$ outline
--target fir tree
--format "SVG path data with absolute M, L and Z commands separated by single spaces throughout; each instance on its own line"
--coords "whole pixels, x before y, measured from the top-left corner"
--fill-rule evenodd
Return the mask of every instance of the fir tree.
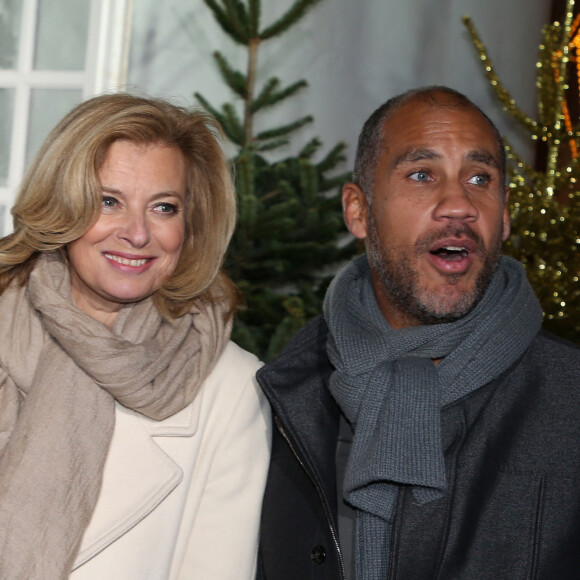
M 506 251 L 522 262 L 544 309 L 545 327 L 580 343 L 580 234 L 577 227 L 580 222 L 580 122 L 572 118 L 569 105 L 571 96 L 570 84 L 580 82 L 580 61 L 575 49 L 580 46 L 580 16 L 573 22 L 574 0 L 568 0 L 563 24 L 555 22 L 544 27 L 539 52 L 537 83 L 538 121 L 528 117 L 518 106 L 498 77 L 487 51 L 470 19 L 466 16 L 464 20 L 479 55 L 483 70 L 505 111 L 518 121 L 539 145 L 542 153 L 539 167 L 534 167 L 517 154 L 509 143 L 505 140 L 509 166 L 510 207 L 512 220 L 512 233 L 506 245 Z M 569 66 L 572 61 L 576 65 L 571 76 Z
M 345 144 L 339 143 L 320 159 L 321 141 L 314 137 L 296 156 L 270 161 L 269 152 L 289 144 L 291 135 L 314 119 L 309 115 L 258 133 L 253 130 L 255 117 L 294 95 L 308 85 L 303 79 L 285 86 L 275 77 L 265 80 L 258 89 L 258 51 L 264 42 L 278 38 L 301 20 L 321 0 L 296 0 L 283 16 L 268 26 L 261 26 L 261 0 L 204 0 L 224 32 L 247 51 L 247 71 L 235 70 L 220 52 L 214 52 L 215 61 L 225 83 L 241 103 L 241 108 L 227 102 L 218 111 L 199 92 L 194 95 L 204 108 L 218 119 L 228 137 L 237 147 L 235 162 L 239 210 L 237 227 L 227 257 L 226 268 L 243 293 L 246 305 L 237 318 L 233 333 L 234 341 L 268 361 L 279 352 L 288 338 L 309 319 L 321 311 L 322 299 L 330 277 L 339 262 L 355 252 L 355 242 L 339 245 L 339 237 L 345 233 L 340 202 L 340 186 L 349 178 L 348 174 L 336 175 L 336 168 L 344 159 Z

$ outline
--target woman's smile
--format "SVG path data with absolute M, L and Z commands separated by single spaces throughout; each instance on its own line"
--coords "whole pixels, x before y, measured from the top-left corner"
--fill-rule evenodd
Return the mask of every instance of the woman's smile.
M 105 252 L 103 252 L 103 256 L 113 264 L 110 264 L 114 267 L 121 266 L 126 266 L 135 269 L 141 269 L 142 266 L 151 264 L 154 257 L 142 258 L 134 257 L 136 258 L 124 257 L 121 255 Z M 128 269 L 123 271 L 132 271 Z

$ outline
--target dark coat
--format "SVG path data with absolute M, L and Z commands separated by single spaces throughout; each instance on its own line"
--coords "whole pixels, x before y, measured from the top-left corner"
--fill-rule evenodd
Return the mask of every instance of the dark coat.
M 400 492 L 391 545 L 389 580 L 563 580 L 580 578 L 580 348 L 541 331 L 524 354 L 504 375 L 441 410 L 448 488 L 445 498 L 416 506 L 409 490 Z M 322 317 L 315 319 L 291 340 L 281 357 L 258 372 L 259 381 L 272 406 L 274 417 L 273 452 L 263 508 L 261 538 L 261 575 L 267 580 L 334 580 L 343 578 L 342 559 L 337 534 L 335 451 L 340 413 L 326 386 L 332 369 L 325 352 L 327 329 Z

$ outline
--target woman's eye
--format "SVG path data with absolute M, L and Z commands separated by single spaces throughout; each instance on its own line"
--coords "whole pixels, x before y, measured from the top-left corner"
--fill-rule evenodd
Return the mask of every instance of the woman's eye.
M 178 213 L 178 207 L 174 204 L 166 202 L 165 202 L 157 204 L 154 208 L 154 210 L 162 214 L 174 214 Z
M 424 171 L 417 171 L 409 175 L 409 178 L 413 180 L 418 181 L 424 182 L 429 181 L 430 177 L 428 172 Z
M 112 208 L 116 206 L 118 202 L 114 197 L 108 196 L 103 196 L 102 201 L 102 207 L 105 208 Z
M 483 186 L 488 184 L 490 180 L 490 179 L 489 175 L 479 174 L 474 176 L 468 180 L 468 183 L 479 186 Z

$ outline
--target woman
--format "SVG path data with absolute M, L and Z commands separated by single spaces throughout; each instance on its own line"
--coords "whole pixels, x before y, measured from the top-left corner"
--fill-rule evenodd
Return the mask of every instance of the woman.
M 202 113 L 186 111 L 165 102 L 121 94 L 96 97 L 78 106 L 51 132 L 26 176 L 13 210 L 15 231 L 0 242 L 0 578 L 37 579 L 243 579 L 255 576 L 259 512 L 268 463 L 270 434 L 269 413 L 253 379 L 259 361 L 228 341 L 237 293 L 220 266 L 235 222 L 235 194 L 215 123 Z

